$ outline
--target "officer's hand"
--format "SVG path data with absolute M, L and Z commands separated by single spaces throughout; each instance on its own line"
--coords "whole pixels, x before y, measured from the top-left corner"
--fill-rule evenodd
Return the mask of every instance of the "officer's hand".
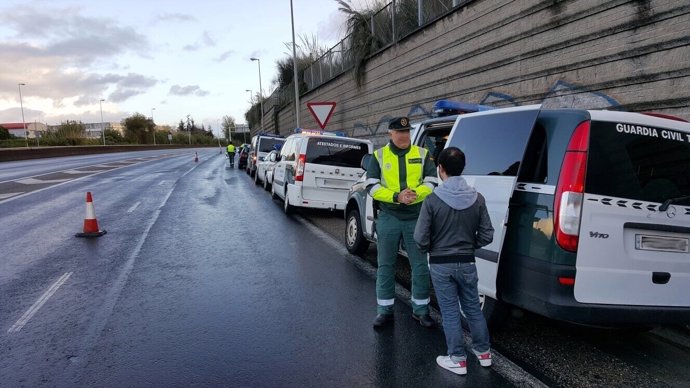
M 411 204 L 415 201 L 417 197 L 416 193 L 408 188 L 406 188 L 399 194 L 398 198 L 400 203 L 407 205 Z

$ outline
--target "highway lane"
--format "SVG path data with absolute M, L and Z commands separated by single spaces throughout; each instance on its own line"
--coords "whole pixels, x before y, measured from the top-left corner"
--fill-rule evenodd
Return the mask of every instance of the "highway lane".
M 471 385 L 512 386 L 504 375 L 469 362 L 470 375 L 463 379 L 437 367 L 434 360 L 445 348 L 441 330 L 424 330 L 411 319 L 409 305 L 397 303 L 395 327 L 379 332 L 372 330 L 374 280 L 297 219 L 285 217 L 278 203 L 259 197 L 245 173 L 228 167 L 225 158 L 215 150 L 201 150 L 199 163 L 193 163 L 188 154 L 160 157 L 51 186 L 0 203 L 0 221 L 5 232 L 0 238 L 3 254 L 0 263 L 0 353 L 0 386 L 122 386 L 145 385 L 168 386 L 213 385 L 268 386 L 317 386 L 330 385 L 365 386 L 418 385 L 453 386 L 461 382 Z M 92 191 L 98 223 L 109 234 L 97 239 L 75 239 L 84 219 L 84 192 Z

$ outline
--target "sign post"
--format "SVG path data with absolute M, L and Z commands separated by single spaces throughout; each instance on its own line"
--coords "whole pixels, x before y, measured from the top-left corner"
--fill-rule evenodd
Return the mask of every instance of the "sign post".
M 322 130 L 325 128 L 332 115 L 336 105 L 336 102 L 309 102 L 307 104 L 308 108 Z

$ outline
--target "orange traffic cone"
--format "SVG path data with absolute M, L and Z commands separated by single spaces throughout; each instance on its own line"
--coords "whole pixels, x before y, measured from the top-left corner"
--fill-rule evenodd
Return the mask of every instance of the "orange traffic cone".
M 198 162 L 198 152 L 195 152 L 195 156 L 194 161 L 195 163 Z
M 76 237 L 100 237 L 108 232 L 104 230 L 99 230 L 98 224 L 96 219 L 91 192 L 87 192 L 86 197 L 86 215 L 84 221 L 83 228 L 83 232 L 75 234 Z

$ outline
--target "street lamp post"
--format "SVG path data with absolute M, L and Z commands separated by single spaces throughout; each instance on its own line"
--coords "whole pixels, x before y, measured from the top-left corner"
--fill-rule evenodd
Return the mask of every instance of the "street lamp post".
M 100 99 L 99 104 L 100 108 L 101 124 L 101 128 L 103 144 L 104 146 L 106 145 L 104 132 L 105 132 L 104 124 L 103 120 L 102 103 L 102 102 L 106 100 L 102 99 Z
M 191 131 L 192 129 L 190 125 L 190 116 L 189 114 L 186 116 L 187 120 L 187 127 L 188 131 L 189 143 L 191 146 Z
M 296 128 L 300 128 L 299 103 L 298 80 L 298 72 L 297 65 L 295 37 L 294 26 L 293 5 L 293 1 L 290 0 L 291 16 L 292 33 L 293 63 L 293 80 L 294 86 L 295 100 Z
M 153 128 L 153 141 L 154 147 L 156 144 L 156 137 L 155 132 L 156 134 L 155 126 L 156 128 L 155 122 L 153 116 L 153 111 L 157 108 L 153 107 L 155 108 L 151 108 L 151 117 Z
M 260 88 L 259 95 L 261 114 L 261 132 L 265 131 L 264 130 L 264 118 L 263 101 L 262 92 L 260 63 L 260 59 L 258 58 L 250 58 L 251 61 L 257 61 L 258 63 L 259 77 Z
M 20 98 L 20 105 L 22 117 L 22 121 L 23 125 L 25 138 L 26 142 L 26 147 L 28 148 L 29 147 L 28 140 L 28 133 L 26 129 L 25 117 L 24 115 L 22 97 L 21 90 L 21 86 L 25 86 L 25 83 L 18 83 L 19 94 Z

